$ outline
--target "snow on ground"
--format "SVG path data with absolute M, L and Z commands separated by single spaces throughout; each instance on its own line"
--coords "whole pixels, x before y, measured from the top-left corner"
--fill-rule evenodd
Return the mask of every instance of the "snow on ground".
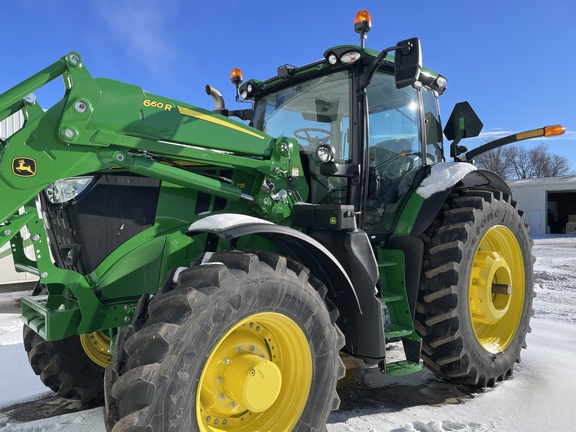
M 452 397 L 450 387 L 425 370 L 410 376 L 395 378 L 383 375 L 373 369 L 365 371 L 364 380 L 371 388 L 360 399 L 343 401 L 343 405 L 358 407 L 331 413 L 327 426 L 328 432 L 439 432 L 456 431 L 460 432 L 571 431 L 576 429 L 573 412 L 576 405 L 573 394 L 576 387 L 576 236 L 539 236 L 534 239 L 533 253 L 537 259 L 535 266 L 535 289 L 537 296 L 534 302 L 535 315 L 531 322 L 533 332 L 527 337 L 528 349 L 523 351 L 521 364 L 517 365 L 513 378 L 485 391 L 459 398 Z M 0 294 L 0 408 L 50 394 L 30 369 L 21 340 L 21 322 L 13 307 L 17 294 Z M 103 432 L 102 408 L 88 410 L 25 423 L 17 423 L 0 413 L 0 432 Z M 394 396 L 397 389 L 398 395 L 417 394 L 421 397 L 416 402 L 399 401 Z M 382 397 L 383 384 L 388 392 Z

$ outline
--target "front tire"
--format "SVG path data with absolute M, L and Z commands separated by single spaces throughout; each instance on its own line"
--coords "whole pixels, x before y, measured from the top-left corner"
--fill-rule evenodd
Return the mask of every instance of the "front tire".
M 344 342 L 342 335 L 335 325 L 337 311 L 324 302 L 325 287 L 315 279 L 299 264 L 272 253 L 258 251 L 253 253 L 229 252 L 204 255 L 189 268 L 180 273 L 175 289 L 160 293 L 151 300 L 141 328 L 126 329 L 119 334 L 117 362 L 106 370 L 106 421 L 108 430 L 153 431 L 252 431 L 325 430 L 325 422 L 330 410 L 338 408 L 339 400 L 335 390 L 337 380 L 345 373 L 338 353 Z
M 421 287 L 418 299 L 416 319 L 417 329 L 423 340 L 422 357 L 425 365 L 435 373 L 457 383 L 482 387 L 491 386 L 512 374 L 515 362 L 520 362 L 520 350 L 526 347 L 526 334 L 530 331 L 529 320 L 532 315 L 533 285 L 533 258 L 531 254 L 531 242 L 522 215 L 508 196 L 499 192 L 479 191 L 458 191 L 450 196 L 436 220 L 423 236 L 426 246 Z
M 62 397 L 79 400 L 83 405 L 90 406 L 102 405 L 104 398 L 103 380 L 105 367 L 112 363 L 112 357 L 109 353 L 109 339 L 105 338 L 103 332 L 98 332 L 88 335 L 75 335 L 58 341 L 46 341 L 29 327 L 24 324 L 23 331 L 23 340 L 30 364 L 35 374 L 39 376 L 43 384 Z M 95 342 L 99 343 L 101 347 L 96 347 Z

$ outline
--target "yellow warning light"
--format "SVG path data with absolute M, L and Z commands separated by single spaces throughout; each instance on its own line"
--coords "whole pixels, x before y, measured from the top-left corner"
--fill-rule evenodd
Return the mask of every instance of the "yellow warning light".
M 242 83 L 243 79 L 242 73 L 240 69 L 239 68 L 235 68 L 231 70 L 230 77 L 231 81 L 234 85 L 238 85 L 237 86 Z
M 550 125 L 552 126 L 548 126 L 544 127 L 544 136 L 548 137 L 549 136 L 556 136 L 564 134 L 566 129 L 563 126 L 559 125 Z
M 371 18 L 370 13 L 366 10 L 360 10 L 355 17 L 354 26 L 355 32 L 362 34 L 368 33 L 371 28 Z

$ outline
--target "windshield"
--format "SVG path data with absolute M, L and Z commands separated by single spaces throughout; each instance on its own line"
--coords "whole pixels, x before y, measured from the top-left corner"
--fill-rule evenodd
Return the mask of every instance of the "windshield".
M 335 150 L 335 163 L 347 163 L 349 158 L 349 73 L 345 70 L 291 86 L 257 100 L 254 109 L 254 127 L 274 137 L 295 137 L 298 141 L 304 170 L 310 185 L 310 202 L 317 203 L 345 204 L 345 199 L 347 179 L 340 177 L 329 177 L 321 175 L 315 149 L 321 144 L 331 144 Z

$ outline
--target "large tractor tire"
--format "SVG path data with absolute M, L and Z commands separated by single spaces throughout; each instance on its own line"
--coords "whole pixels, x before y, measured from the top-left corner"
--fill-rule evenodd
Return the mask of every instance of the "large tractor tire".
M 338 354 L 345 341 L 336 325 L 337 311 L 325 298 L 326 288 L 298 263 L 269 252 L 253 251 L 252 253 L 240 252 L 206 253 L 178 275 L 176 286 L 163 290 L 150 300 L 145 312 L 136 317 L 133 325 L 120 331 L 116 361 L 106 371 L 105 385 L 106 397 L 105 417 L 107 429 L 115 431 L 199 431 L 203 432 L 230 431 L 325 431 L 325 422 L 330 411 L 338 407 L 339 401 L 335 388 L 338 379 L 344 375 L 345 369 Z
M 99 331 L 91 334 L 81 335 L 75 335 L 62 340 L 52 341 L 46 341 L 29 327 L 24 324 L 23 333 L 23 339 L 29 362 L 35 374 L 39 376 L 43 384 L 62 397 L 79 400 L 84 406 L 98 406 L 104 402 L 104 392 L 103 383 L 105 367 L 112 363 L 112 357 L 109 353 L 110 341 L 104 332 Z
M 509 196 L 496 191 L 458 191 L 450 196 L 436 220 L 423 236 L 426 245 L 421 286 L 416 311 L 416 327 L 423 340 L 422 357 L 425 365 L 435 373 L 456 383 L 488 388 L 511 375 L 515 363 L 520 361 L 520 350 L 526 347 L 526 334 L 530 331 L 529 322 L 532 315 L 533 285 L 533 260 L 527 227 L 522 216 Z

